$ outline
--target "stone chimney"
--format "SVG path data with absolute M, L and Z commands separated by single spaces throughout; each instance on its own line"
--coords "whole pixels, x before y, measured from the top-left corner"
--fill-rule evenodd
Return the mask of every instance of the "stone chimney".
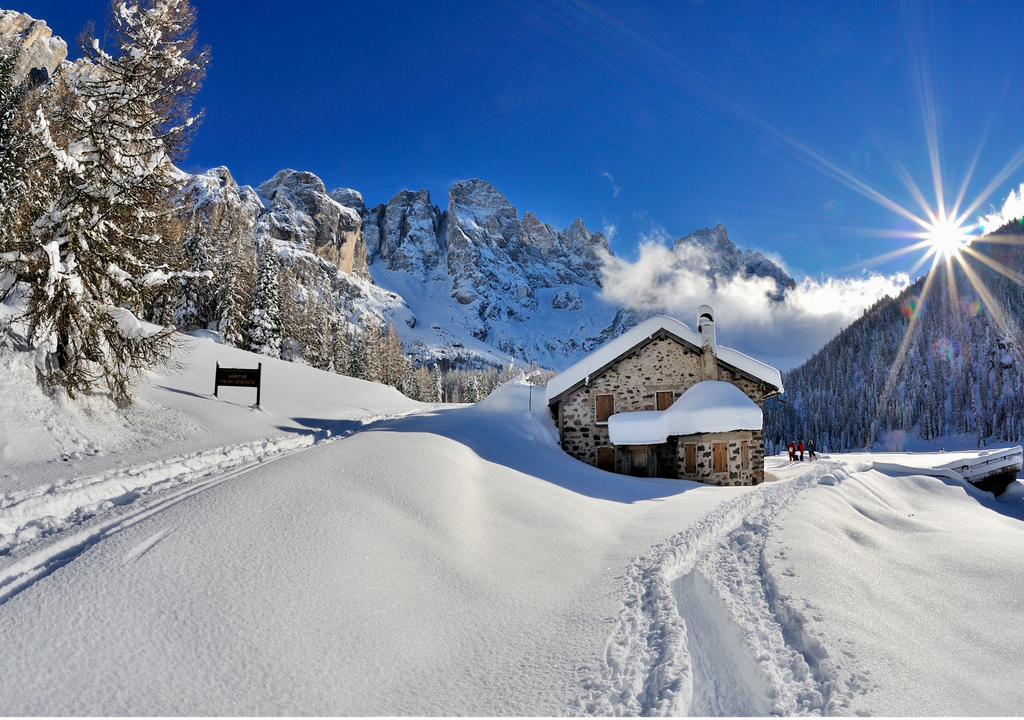
M 715 329 L 714 310 L 710 305 L 699 305 L 698 312 L 698 331 L 701 336 L 703 354 L 702 358 L 703 380 L 718 380 L 717 349 Z

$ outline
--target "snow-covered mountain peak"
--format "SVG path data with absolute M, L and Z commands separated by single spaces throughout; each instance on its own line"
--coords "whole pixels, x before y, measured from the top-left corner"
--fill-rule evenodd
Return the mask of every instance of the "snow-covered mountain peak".
M 417 192 L 402 190 L 390 199 L 386 205 L 381 205 L 363 213 L 363 230 L 367 248 L 367 261 L 369 265 L 379 261 L 389 270 L 406 272 L 425 282 L 434 276 L 438 267 L 443 261 L 443 240 L 441 234 L 441 211 L 432 204 L 428 190 L 422 189 Z
M 796 287 L 795 281 L 776 263 L 757 252 L 746 250 L 742 251 L 730 240 L 726 229 L 721 223 L 714 227 L 696 231 L 685 237 L 676 240 L 674 246 L 677 254 L 697 255 L 707 262 L 708 272 L 713 284 L 722 279 L 726 281 L 738 275 L 749 277 L 768 277 L 775 280 L 777 287 L 776 292 L 771 294 L 772 299 L 781 301 L 787 291 Z
M 500 218 L 507 221 L 518 222 L 518 217 L 516 207 L 512 206 L 507 197 L 486 181 L 478 179 L 470 179 L 455 182 L 449 192 L 449 212 L 457 212 L 462 218 L 478 217 L 485 221 L 491 217 Z
M 359 191 L 349 188 L 336 188 L 328 193 L 329 197 L 344 206 L 354 210 L 363 218 L 367 211 L 362 195 Z
M 328 196 L 323 181 L 313 173 L 284 169 L 258 187 L 257 192 L 263 198 L 267 211 L 259 220 L 264 234 L 276 240 L 290 242 L 299 249 L 315 253 L 347 272 L 358 271 L 365 261 L 365 250 L 360 238 L 361 220 L 358 212 L 341 204 Z

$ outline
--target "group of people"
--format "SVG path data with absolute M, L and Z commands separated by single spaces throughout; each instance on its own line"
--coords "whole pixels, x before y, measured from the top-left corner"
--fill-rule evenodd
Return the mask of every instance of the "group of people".
M 805 451 L 808 455 L 808 461 L 815 460 L 817 456 L 814 450 L 814 441 L 808 440 L 806 444 L 802 441 L 792 441 L 787 445 L 790 461 L 803 461 Z

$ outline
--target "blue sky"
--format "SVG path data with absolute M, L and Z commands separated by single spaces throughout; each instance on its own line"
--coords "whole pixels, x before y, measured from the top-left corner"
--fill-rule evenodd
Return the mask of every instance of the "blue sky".
M 909 245 L 906 239 L 878 234 L 912 230 L 912 223 L 854 191 L 834 176 L 838 169 L 919 213 L 896 168 L 902 164 L 933 203 L 921 87 L 930 85 L 945 184 L 954 195 L 980 149 L 967 199 L 980 193 L 1024 145 L 1024 3 L 987 0 L 923 3 L 719 2 L 338 2 L 195 0 L 201 42 L 213 50 L 207 78 L 198 102 L 207 114 L 183 168 L 193 171 L 226 164 L 240 183 L 258 184 L 284 167 L 313 171 L 330 187 L 356 187 L 369 205 L 385 202 L 398 190 L 426 188 L 443 209 L 450 182 L 474 176 L 490 181 L 518 207 L 562 228 L 579 215 L 591 230 L 614 226 L 613 250 L 632 260 L 642 238 L 673 238 L 722 222 L 737 245 L 776 254 L 795 275 L 854 277 L 864 273 L 863 260 Z M 3 5 L 43 19 L 71 44 L 89 18 L 102 25 L 108 4 L 99 0 L 6 0 Z M 997 206 L 1024 181 L 1020 167 L 997 184 L 987 204 Z M 911 269 L 915 255 L 869 267 L 888 274 Z M 811 153 L 833 164 L 827 173 Z

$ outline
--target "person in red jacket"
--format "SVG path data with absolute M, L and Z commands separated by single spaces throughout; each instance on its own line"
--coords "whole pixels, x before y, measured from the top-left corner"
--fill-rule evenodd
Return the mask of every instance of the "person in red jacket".
M 796 451 L 796 447 L 795 442 L 791 441 L 788 445 L 789 459 L 791 461 L 795 461 L 796 457 L 795 455 Z
M 801 441 L 798 446 L 799 454 L 799 461 L 803 461 L 804 457 L 805 447 L 802 441 Z

